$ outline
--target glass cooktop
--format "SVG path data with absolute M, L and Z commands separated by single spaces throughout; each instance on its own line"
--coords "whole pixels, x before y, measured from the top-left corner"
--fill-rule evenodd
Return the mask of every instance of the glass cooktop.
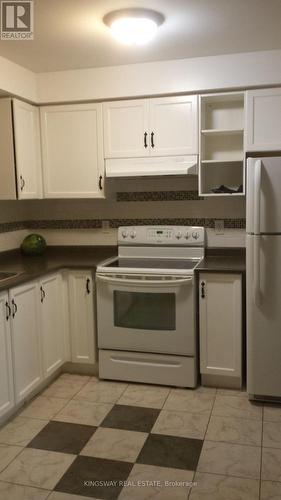
M 135 258 L 119 258 L 114 261 L 106 265 L 107 268 L 142 269 L 153 269 L 186 270 L 192 270 L 198 263 L 201 259 L 167 259 Z

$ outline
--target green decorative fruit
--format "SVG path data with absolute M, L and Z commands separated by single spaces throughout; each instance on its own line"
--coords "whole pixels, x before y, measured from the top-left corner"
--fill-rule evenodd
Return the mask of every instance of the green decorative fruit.
M 29 234 L 23 241 L 21 245 L 21 249 L 24 254 L 27 255 L 42 255 L 44 252 L 46 248 L 46 242 L 44 238 L 41 235 L 37 234 Z

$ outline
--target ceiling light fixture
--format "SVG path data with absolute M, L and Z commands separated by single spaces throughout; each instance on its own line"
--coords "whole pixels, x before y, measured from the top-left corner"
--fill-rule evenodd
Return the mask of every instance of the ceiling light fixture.
M 110 28 L 115 39 L 126 45 L 143 45 L 149 42 L 156 34 L 158 28 L 164 21 L 164 16 L 158 12 L 149 9 L 135 8 L 130 9 L 122 9 L 111 12 L 105 15 L 103 22 Z

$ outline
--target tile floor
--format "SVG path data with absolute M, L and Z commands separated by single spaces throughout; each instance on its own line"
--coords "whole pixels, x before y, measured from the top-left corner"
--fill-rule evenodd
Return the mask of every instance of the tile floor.
M 245 393 L 237 391 L 202 388 L 190 390 L 102 381 L 92 377 L 64 374 L 28 405 L 10 422 L 0 430 L 0 500 L 78 500 L 83 498 L 133 500 L 159 499 L 170 500 L 281 500 L 281 407 L 249 403 Z

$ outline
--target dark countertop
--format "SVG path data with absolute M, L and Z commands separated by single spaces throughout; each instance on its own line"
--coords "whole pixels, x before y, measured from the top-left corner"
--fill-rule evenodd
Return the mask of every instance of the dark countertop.
M 48 247 L 46 253 L 42 256 L 37 256 L 31 257 L 23 256 L 19 249 L 0 253 L 0 271 L 13 272 L 19 273 L 16 277 L 0 281 L 0 291 L 5 290 L 56 271 L 63 269 L 96 269 L 98 263 L 112 256 L 117 255 L 117 246 L 55 246 L 53 247 Z M 246 269 L 245 254 L 245 250 L 241 249 L 207 249 L 205 257 L 196 269 L 196 272 L 229 272 L 244 273 Z
M 246 260 L 245 249 L 241 248 L 227 248 L 223 249 L 219 248 L 217 249 L 207 249 L 205 257 L 196 269 L 197 272 L 224 272 L 245 273 L 246 269 Z
M 64 246 L 57 247 L 48 247 L 46 253 L 42 256 L 23 256 L 20 250 L 14 250 L 0 253 L 0 271 L 20 273 L 15 277 L 0 281 L 0 291 L 8 289 L 23 283 L 37 278 L 46 274 L 63 269 L 96 269 L 98 263 L 112 256 L 117 255 L 117 246 L 78 246 L 80 247 Z

